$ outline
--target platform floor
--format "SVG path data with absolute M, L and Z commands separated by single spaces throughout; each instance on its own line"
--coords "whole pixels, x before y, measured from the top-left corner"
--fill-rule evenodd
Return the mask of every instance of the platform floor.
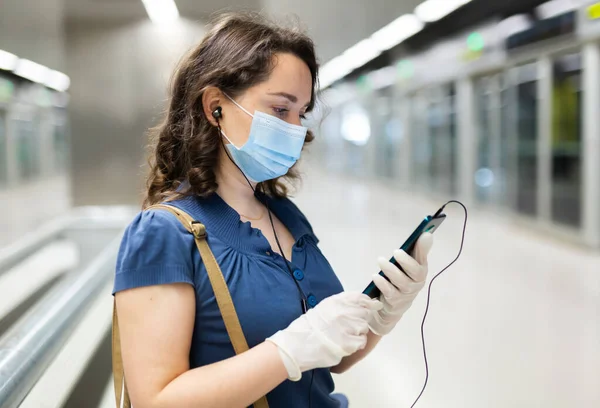
M 491 212 L 474 209 L 470 213 L 464 252 L 459 262 L 438 279 L 432 290 L 431 308 L 425 331 L 430 368 L 429 385 L 417 408 L 600 408 L 600 252 L 585 249 L 532 230 Z M 325 254 L 348 290 L 362 290 L 376 271 L 376 256 L 389 257 L 415 227 L 422 217 L 436 210 L 441 203 L 416 194 L 364 181 L 350 180 L 312 170 L 295 200 L 311 221 Z M 386 337 L 371 355 L 346 374 L 335 377 L 338 391 L 347 394 L 353 407 L 408 408 L 421 389 L 424 378 L 424 366 L 420 340 L 420 325 L 426 298 L 423 292 L 393 333 Z M 52 199 L 44 211 L 30 216 L 39 199 L 46 204 L 57 190 L 68 188 L 64 181 L 35 190 L 22 190 L 22 196 L 12 196 L 10 202 L 1 199 L 3 214 L 0 243 L 6 243 L 43 219 L 47 212 L 60 213 L 69 203 Z M 437 272 L 455 257 L 459 246 L 462 224 L 462 209 L 448 208 L 449 219 L 436 234 L 430 261 L 430 274 Z M 111 406 L 112 390 L 108 386 L 102 406 Z
M 435 282 L 432 290 L 431 307 L 425 330 L 430 370 L 429 385 L 417 407 L 430 408 L 592 408 L 600 405 L 600 253 L 562 242 L 548 235 L 533 232 L 492 213 L 474 209 L 470 212 L 464 251 L 461 259 Z M 379 185 L 313 173 L 306 180 L 296 200 L 311 222 L 321 242 L 322 249 L 348 290 L 362 290 L 377 270 L 376 256 L 389 257 L 415 227 L 422 217 L 436 210 L 441 203 Z M 350 396 L 351 407 L 408 408 L 420 391 L 425 376 L 420 336 L 420 325 L 427 295 L 422 293 L 393 333 L 386 337 L 370 356 L 347 373 L 336 377 L 337 390 Z M 462 228 L 462 209 L 448 208 L 449 219 L 436 234 L 430 261 L 430 276 L 456 257 Z

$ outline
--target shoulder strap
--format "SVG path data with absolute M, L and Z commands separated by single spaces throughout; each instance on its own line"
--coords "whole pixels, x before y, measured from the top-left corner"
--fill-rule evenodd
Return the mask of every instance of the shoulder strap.
M 206 230 L 204 225 L 194 219 L 184 211 L 169 205 L 159 204 L 147 208 L 146 210 L 155 209 L 161 209 L 171 212 L 178 219 L 188 232 L 194 235 L 195 241 L 203 262 L 206 267 L 208 276 L 215 295 L 218 306 L 225 324 L 226 329 L 236 354 L 241 354 L 249 349 L 227 285 L 217 262 L 206 240 Z M 119 331 L 115 300 L 113 316 L 113 368 L 115 393 L 117 408 L 119 408 L 122 392 L 124 395 L 123 408 L 130 408 L 130 403 L 123 371 Z M 267 398 L 263 396 L 254 404 L 254 408 L 268 408 Z
M 121 348 L 120 337 L 116 304 L 116 298 L 113 305 L 112 337 L 112 359 L 113 379 L 116 407 L 121 408 L 121 399 L 124 398 L 122 406 L 124 408 L 130 408 L 131 406 L 127 389 L 125 382 Z

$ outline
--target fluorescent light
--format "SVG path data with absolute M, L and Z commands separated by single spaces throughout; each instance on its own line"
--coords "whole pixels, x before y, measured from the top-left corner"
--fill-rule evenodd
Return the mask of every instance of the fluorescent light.
M 376 43 L 369 38 L 361 41 L 350 48 L 343 53 L 342 57 L 347 65 L 350 69 L 354 69 L 362 66 L 373 59 L 381 54 L 381 52 L 378 48 Z
M 66 75 L 58 71 L 50 71 L 48 74 L 46 79 L 44 83 L 48 87 L 56 90 L 61 92 L 65 92 L 70 86 L 70 78 Z
M 26 59 L 20 59 L 17 64 L 16 68 L 14 70 L 15 74 L 26 79 L 39 83 L 44 83 L 50 70 L 46 67 Z
M 321 68 L 320 73 L 320 88 L 326 88 L 352 71 L 352 70 L 348 65 L 345 60 L 342 56 L 338 56 L 327 63 Z
M 176 21 L 179 17 L 179 12 L 175 3 L 174 0 L 142 0 L 142 1 L 150 19 L 153 23 L 162 24 L 171 22 Z
M 0 51 L 0 69 L 11 71 L 14 70 L 18 62 L 19 58 L 15 55 L 11 53 L 1 50 Z
M 371 38 L 380 50 L 383 51 L 390 49 L 422 30 L 425 24 L 413 14 L 407 14 L 398 18 L 391 23 L 374 33 Z
M 422 30 L 426 22 L 434 22 L 472 0 L 427 0 L 415 9 L 415 14 L 406 14 L 401 16 L 376 32 L 370 37 L 363 40 L 326 64 L 321 68 L 320 83 L 321 89 L 324 89 L 354 70 L 362 66 L 376 57 L 384 51 L 391 49 Z
M 427 0 L 415 8 L 415 15 L 421 20 L 428 23 L 437 21 L 451 13 L 472 0 Z
M 374 42 L 370 39 L 365 39 L 346 50 L 343 54 L 333 59 L 324 65 L 320 71 L 320 86 L 323 90 L 338 80 L 342 78 L 357 68 L 365 64 L 380 55 L 380 51 Z

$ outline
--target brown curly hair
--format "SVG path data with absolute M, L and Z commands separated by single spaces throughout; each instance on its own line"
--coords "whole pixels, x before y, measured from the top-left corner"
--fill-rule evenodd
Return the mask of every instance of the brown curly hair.
M 318 65 L 312 40 L 300 30 L 277 25 L 257 13 L 227 13 L 219 16 L 212 22 L 211 27 L 201 43 L 182 59 L 172 77 L 169 102 L 164 121 L 158 126 L 150 131 L 151 149 L 149 160 L 150 171 L 147 180 L 143 207 L 183 196 L 192 195 L 207 197 L 217 190 L 215 170 L 218 165 L 222 143 L 218 129 L 211 125 L 203 110 L 202 96 L 207 87 L 216 87 L 234 98 L 253 86 L 267 80 L 274 66 L 274 56 L 279 53 L 291 53 L 306 63 L 312 75 L 312 94 L 308 112 L 314 108 L 318 73 Z M 268 195 L 279 197 L 287 197 L 288 189 L 282 179 L 278 178 L 260 183 L 259 187 Z M 283 179 L 293 180 L 299 177 L 293 167 Z M 305 144 L 311 142 L 315 137 L 308 131 Z M 177 189 L 186 181 L 185 188 Z

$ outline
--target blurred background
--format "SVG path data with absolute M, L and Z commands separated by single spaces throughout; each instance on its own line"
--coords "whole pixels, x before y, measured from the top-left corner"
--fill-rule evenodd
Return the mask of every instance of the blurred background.
M 376 270 L 375 260 L 399 246 L 422 218 L 450 199 L 461 199 L 470 209 L 464 252 L 460 261 L 435 283 L 426 331 L 431 377 L 419 407 L 600 407 L 600 151 L 600 2 L 585 0 L 304 0 L 0 0 L 0 407 L 114 407 L 111 385 L 110 334 L 112 273 L 121 232 L 140 208 L 146 169 L 146 130 L 159 122 L 165 104 L 168 79 L 179 58 L 202 38 L 211 15 L 222 10 L 258 10 L 282 20 L 299 22 L 314 39 L 322 66 L 319 104 L 307 122 L 318 136 L 299 164 L 305 179 L 293 198 L 313 223 L 323 250 L 348 290 L 362 290 Z M 348 395 L 353 407 L 408 407 L 419 392 L 425 376 L 419 329 L 426 296 L 421 295 L 398 329 L 350 373 L 335 378 L 338 390 Z M 429 271 L 438 272 L 457 255 L 464 213 L 448 206 L 449 219 L 437 234 Z

